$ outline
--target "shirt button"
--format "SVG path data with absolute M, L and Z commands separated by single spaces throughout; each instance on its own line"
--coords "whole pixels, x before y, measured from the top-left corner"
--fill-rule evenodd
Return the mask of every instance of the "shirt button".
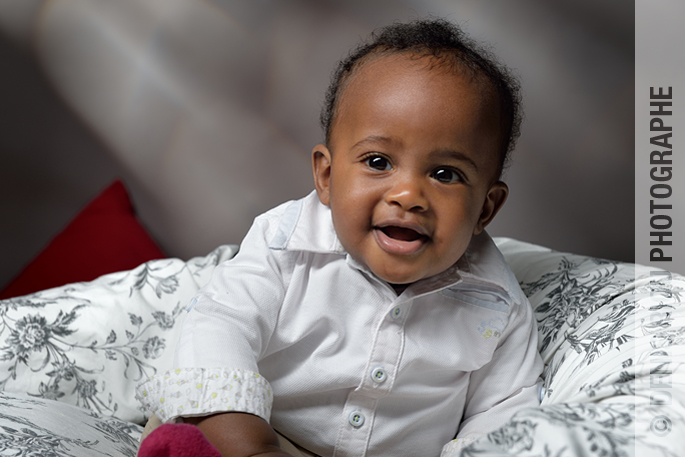
M 402 310 L 400 306 L 396 306 L 391 312 L 391 317 L 394 319 L 399 319 L 402 313 Z
M 385 370 L 381 367 L 377 367 L 372 370 L 371 375 L 372 380 L 377 383 L 383 383 L 387 378 L 387 374 Z
M 357 428 L 361 427 L 363 425 L 365 418 L 363 414 L 359 411 L 357 410 L 352 412 L 351 412 L 348 418 L 349 423 L 354 427 Z

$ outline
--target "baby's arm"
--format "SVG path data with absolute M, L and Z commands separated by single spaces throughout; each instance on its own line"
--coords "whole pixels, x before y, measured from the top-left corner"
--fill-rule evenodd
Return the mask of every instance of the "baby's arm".
M 209 284 L 202 289 L 191 303 L 184 319 L 174 364 L 178 368 L 154 377 L 138 387 L 138 399 L 165 423 L 181 416 L 188 423 L 197 425 L 209 441 L 225 456 L 256 455 L 274 457 L 285 457 L 289 455 L 279 449 L 277 436 L 267 421 L 270 415 L 272 398 L 271 386 L 259 373 L 257 362 L 275 327 L 284 289 L 282 276 L 277 258 L 281 254 L 267 249 L 268 223 L 263 218 L 255 223 L 243 242 L 239 253 L 234 259 L 217 267 Z
M 292 457 L 280 449 L 278 439 L 274 431 L 266 421 L 258 416 L 247 413 L 230 412 L 200 417 L 185 418 L 184 422 L 196 425 L 210 442 L 219 450 L 222 456 L 241 457 L 255 456 L 266 457 Z

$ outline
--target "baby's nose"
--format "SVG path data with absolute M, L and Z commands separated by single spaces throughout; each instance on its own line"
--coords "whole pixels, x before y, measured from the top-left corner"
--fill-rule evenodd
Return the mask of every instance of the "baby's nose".
M 421 185 L 416 180 L 408 179 L 398 180 L 386 195 L 386 201 L 390 204 L 398 205 L 399 206 L 406 211 L 424 211 L 428 209 L 428 200 L 427 200 Z

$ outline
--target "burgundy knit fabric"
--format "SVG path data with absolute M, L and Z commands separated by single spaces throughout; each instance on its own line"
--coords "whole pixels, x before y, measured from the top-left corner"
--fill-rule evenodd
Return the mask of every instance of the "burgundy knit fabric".
M 221 457 L 220 452 L 210 443 L 196 426 L 188 424 L 163 424 L 154 430 L 143 440 L 138 453 L 138 457 Z

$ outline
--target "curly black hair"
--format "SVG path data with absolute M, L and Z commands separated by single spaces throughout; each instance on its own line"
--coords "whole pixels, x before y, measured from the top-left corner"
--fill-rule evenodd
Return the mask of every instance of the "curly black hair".
M 395 23 L 373 32 L 369 40 L 361 44 L 344 59 L 339 62 L 332 75 L 331 82 L 327 90 L 320 118 L 321 125 L 324 131 L 326 144 L 330 144 L 332 127 L 341 94 L 351 75 L 359 69 L 367 60 L 384 55 L 406 53 L 416 58 L 431 57 L 436 58 L 440 66 L 446 66 L 454 71 L 469 70 L 474 77 L 484 80 L 499 100 L 502 117 L 502 133 L 503 143 L 500 153 L 499 176 L 508 164 L 511 153 L 520 134 L 520 127 L 522 119 L 522 106 L 519 82 L 509 69 L 499 63 L 492 53 L 465 35 L 463 31 L 452 23 L 442 19 L 424 19 L 406 23 Z

